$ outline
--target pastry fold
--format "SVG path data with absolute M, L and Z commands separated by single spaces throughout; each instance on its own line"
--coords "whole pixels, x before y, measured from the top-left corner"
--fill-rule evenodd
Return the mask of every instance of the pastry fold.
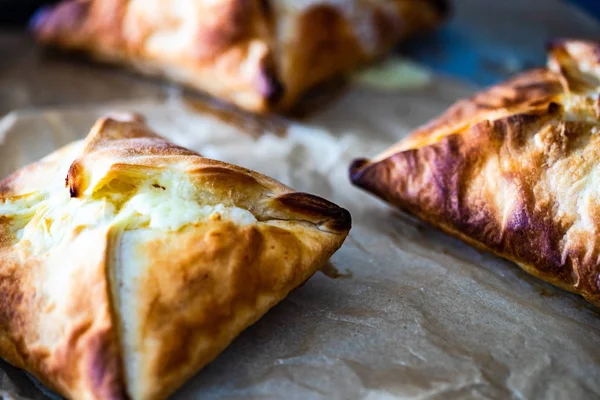
M 351 226 L 349 212 L 319 197 L 295 191 L 263 175 L 222 162 L 211 160 L 172 144 L 150 131 L 140 118 L 127 114 L 99 119 L 85 140 L 73 143 L 0 181 L 0 356 L 15 366 L 26 369 L 55 391 L 72 399 L 163 399 L 206 364 L 216 357 L 236 336 L 317 271 L 342 244 Z
M 548 68 L 529 71 L 456 104 L 440 117 L 398 143 L 373 160 L 356 160 L 349 170 L 353 183 L 375 194 L 388 202 L 469 243 L 515 262 L 527 272 L 567 290 L 581 295 L 597 306 L 600 302 L 600 43 L 566 40 L 553 43 L 549 48 Z
M 252 111 L 281 111 L 291 108 L 306 91 L 327 79 L 351 70 L 361 64 L 385 53 L 399 40 L 437 26 L 448 12 L 445 0 L 386 0 L 382 1 L 280 0 L 261 1 L 257 0 L 64 0 L 55 7 L 42 9 L 32 20 L 33 31 L 40 42 L 67 49 L 81 51 L 98 60 L 125 65 L 148 75 L 161 75 Z

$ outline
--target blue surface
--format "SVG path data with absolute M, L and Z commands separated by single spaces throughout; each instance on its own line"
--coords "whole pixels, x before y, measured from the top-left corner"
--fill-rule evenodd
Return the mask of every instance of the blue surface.
M 581 8 L 591 15 L 592 15 L 597 18 L 600 18 L 600 0 L 568 0 L 568 1 Z
M 484 41 L 480 40 L 464 31 L 453 26 L 449 26 L 436 34 L 413 42 L 406 48 L 409 55 L 421 63 L 436 71 L 444 74 L 458 77 L 478 85 L 487 86 L 495 83 L 523 69 L 544 63 L 544 48 L 525 54 L 505 49 L 500 46 L 490 46 Z
M 600 12 L 600 0 L 507 0 L 500 2 L 485 0 L 451 0 L 455 9 L 453 14 L 444 27 L 435 34 L 412 41 L 402 47 L 400 51 L 437 72 L 457 77 L 478 86 L 488 86 L 505 79 L 524 69 L 546 65 L 546 46 L 549 41 L 562 38 L 579 38 L 600 40 L 600 20 L 587 9 Z

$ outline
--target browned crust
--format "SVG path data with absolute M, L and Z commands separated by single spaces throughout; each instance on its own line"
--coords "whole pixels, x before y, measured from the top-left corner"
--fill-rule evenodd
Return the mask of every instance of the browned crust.
M 44 314 L 53 314 L 56 309 L 62 307 L 53 299 L 37 292 L 43 283 L 39 274 L 43 260 L 31 256 L 25 263 L 14 259 L 19 253 L 13 240 L 0 247 L 0 298 L 3 306 L 0 315 L 0 356 L 15 366 L 26 369 L 47 386 L 55 391 L 71 398 L 83 397 L 97 399 L 126 399 L 125 387 L 122 379 L 118 343 L 115 339 L 112 318 L 112 311 L 108 301 L 108 286 L 98 276 L 104 274 L 102 253 L 79 245 L 60 250 L 69 262 L 79 263 L 86 272 L 79 275 L 76 284 L 67 279 L 61 290 L 67 291 L 71 301 L 70 307 L 61 308 L 62 314 L 53 321 L 54 326 L 49 330 L 38 330 L 40 321 L 47 327 L 48 319 L 44 320 Z M 45 335 L 57 335 L 57 341 L 49 346 L 45 345 Z M 102 249 L 101 237 L 96 237 L 91 244 Z M 75 247 L 82 253 L 73 257 Z M 0 231 L 5 238 L 10 233 Z M 53 264 L 58 269 L 62 266 Z M 88 310 L 94 310 L 93 315 Z
M 349 212 L 322 198 L 304 193 L 294 192 L 277 197 L 276 201 L 288 212 L 288 219 L 298 213 L 299 218 L 304 220 L 308 219 L 321 229 L 333 232 L 341 232 L 349 230 L 351 226 L 351 217 Z
M 183 16 L 167 6 L 168 2 L 121 0 L 64 0 L 56 6 L 40 10 L 32 20 L 32 29 L 40 42 L 66 49 L 84 52 L 99 60 L 126 65 L 146 74 L 164 76 L 252 111 L 261 112 L 290 109 L 307 90 L 329 78 L 346 72 L 385 53 L 399 40 L 437 26 L 447 15 L 447 2 L 442 0 L 417 1 L 411 0 L 395 0 L 379 4 L 354 0 L 335 5 L 325 2 L 299 6 L 277 1 L 249 1 L 231 0 L 190 2 L 193 7 Z M 186 34 L 165 39 L 166 35 L 185 30 Z M 169 43 L 157 44 L 162 39 Z M 371 32 L 365 34 L 365 25 Z
M 326 244 L 328 250 L 314 257 L 318 240 L 330 240 L 325 237 L 299 238 L 300 232 L 268 225 L 237 227 L 228 222 L 216 222 L 211 228 L 179 233 L 176 237 L 163 240 L 150 240 L 140 251 L 154 258 L 156 267 L 145 276 L 140 286 L 148 308 L 141 312 L 146 316 L 141 334 L 158 342 L 157 357 L 147 363 L 151 375 L 162 382 L 149 397 L 160 399 L 171 392 L 196 371 L 188 365 L 204 365 L 216 357 L 240 331 L 254 322 L 280 299 L 311 276 L 316 270 L 308 265 L 322 265 L 331 255 L 334 247 Z M 186 253 L 174 251 L 165 251 L 165 247 L 191 249 L 190 243 L 202 243 Z M 183 267 L 187 270 L 185 275 L 164 271 L 176 271 Z M 172 304 L 190 304 L 189 308 L 174 308 Z M 211 343 L 209 349 L 201 352 L 197 350 L 206 345 L 208 339 Z
M 125 177 L 140 180 L 150 179 L 166 169 L 175 170 L 187 175 L 205 198 L 222 205 L 244 208 L 256 216 L 258 223 L 240 227 L 217 216 L 207 223 L 194 223 L 178 231 L 160 232 L 150 240 L 135 242 L 130 258 L 116 261 L 120 237 L 126 233 L 143 235 L 146 229 L 128 230 L 118 224 L 98 227 L 70 226 L 67 237 L 41 253 L 36 249 L 44 244 L 20 239 L 16 233 L 16 220 L 7 214 L 0 216 L 0 336 L 0 356 L 16 366 L 26 369 L 56 391 L 70 398 L 123 399 L 129 396 L 142 399 L 162 399 L 220 353 L 238 334 L 309 277 L 341 246 L 351 226 L 349 212 L 319 197 L 297 192 L 263 175 L 225 163 L 204 158 L 192 151 L 173 145 L 150 130 L 140 116 L 124 114 L 100 118 L 84 141 L 70 145 L 0 181 L 0 204 L 40 192 L 52 197 L 66 191 L 81 199 L 93 196 L 111 180 Z M 145 272 L 139 277 L 139 291 L 126 300 L 140 303 L 140 328 L 136 342 L 144 351 L 145 363 L 132 375 L 144 383 L 141 393 L 132 393 L 123 353 L 122 314 L 116 269 L 126 269 L 134 262 L 141 262 Z M 46 227 L 53 222 L 40 218 L 39 226 Z
M 600 196 L 586 191 L 587 183 L 598 167 L 600 143 L 596 133 L 600 126 L 596 97 L 599 92 L 600 75 L 583 71 L 584 65 L 600 67 L 600 45 L 588 42 L 567 41 L 554 44 L 551 48 L 549 69 L 532 71 L 459 103 L 439 118 L 385 152 L 374 161 L 358 160 L 350 167 L 350 174 L 353 182 L 398 207 L 471 244 L 513 261 L 529 273 L 565 289 L 581 295 L 594 304 L 600 305 Z
M 283 109 L 290 109 L 307 90 L 331 78 L 351 71 L 359 66 L 388 52 L 398 41 L 422 32 L 434 29 L 444 20 L 448 10 L 442 6 L 446 1 L 417 1 L 395 0 L 376 6 L 369 2 L 350 1 L 345 5 L 335 5 L 326 2 L 313 4 L 298 14 L 290 14 L 283 6 L 279 13 L 279 18 L 286 20 L 285 28 L 293 30 L 293 35 L 281 28 L 278 41 L 279 51 L 278 60 L 280 74 L 288 92 L 278 108 Z M 364 25 L 368 25 L 371 37 L 363 31 Z
M 267 23 L 261 9 L 256 1 L 223 0 L 216 2 L 191 2 L 190 15 L 177 15 L 176 10 L 163 6 L 167 3 L 120 0 L 101 1 L 97 0 L 65 0 L 56 6 L 41 9 L 32 20 L 31 26 L 38 40 L 42 43 L 74 51 L 83 52 L 100 61 L 125 65 L 145 74 L 163 76 L 251 110 L 265 111 L 282 96 L 283 86 L 276 74 L 276 68 L 270 48 Z M 174 36 L 178 30 L 188 29 L 184 24 L 195 23 L 193 29 L 184 36 Z M 169 43 L 156 44 L 159 36 L 174 34 Z

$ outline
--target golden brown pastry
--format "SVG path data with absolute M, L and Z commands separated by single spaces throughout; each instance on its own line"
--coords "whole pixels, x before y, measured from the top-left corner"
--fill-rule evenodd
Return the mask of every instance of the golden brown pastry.
M 469 243 L 513 261 L 529 273 L 570 291 L 580 294 L 600 307 L 600 44 L 580 41 L 561 41 L 550 46 L 548 68 L 533 70 L 454 105 L 441 117 L 415 132 L 372 161 L 358 159 L 351 167 L 350 175 L 353 182 L 396 206 Z
M 150 131 L 141 121 L 127 115 L 116 118 L 101 118 L 85 140 L 70 145 L 0 181 L 0 356 L 18 367 L 26 369 L 56 391 L 72 399 L 163 399 L 217 355 L 240 333 L 314 273 L 341 246 L 350 228 L 350 215 L 346 210 L 315 196 L 297 192 L 263 175 L 221 162 L 210 160 L 170 143 Z
M 345 72 L 388 51 L 400 39 L 437 26 L 448 12 L 445 0 L 248 0 L 63 0 L 59 5 L 39 12 L 32 22 L 35 34 L 41 42 L 68 49 L 83 51 L 97 59 L 127 65 L 149 75 L 162 75 L 252 111 L 284 110 L 290 108 L 306 90 L 331 77 Z

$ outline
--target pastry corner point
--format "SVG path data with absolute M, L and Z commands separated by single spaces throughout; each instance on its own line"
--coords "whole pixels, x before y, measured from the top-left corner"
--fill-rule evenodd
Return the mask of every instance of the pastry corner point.
M 299 213 L 305 216 L 308 220 L 316 225 L 321 230 L 336 234 L 349 232 L 352 226 L 352 218 L 349 211 L 329 201 L 314 195 L 301 192 L 292 192 L 281 195 L 276 200 L 290 211 Z

